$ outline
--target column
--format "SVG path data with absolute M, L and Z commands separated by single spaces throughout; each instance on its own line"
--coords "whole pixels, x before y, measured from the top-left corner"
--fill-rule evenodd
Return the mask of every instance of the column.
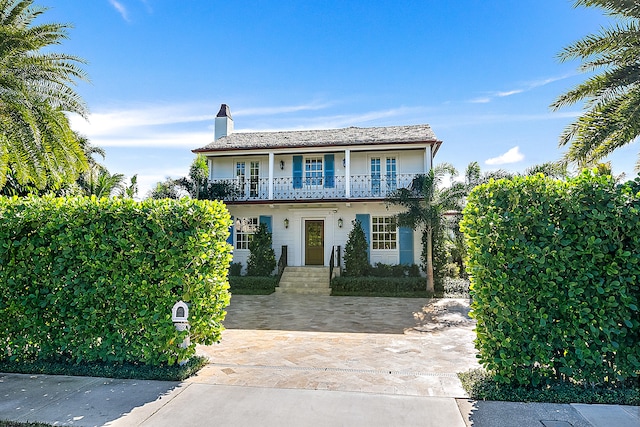
M 345 153 L 345 197 L 350 199 L 351 193 L 350 189 L 351 185 L 350 164 L 350 150 L 346 148 Z
M 274 194 L 274 157 L 275 157 L 273 152 L 269 152 L 269 165 L 268 186 L 268 198 L 269 200 L 273 200 Z

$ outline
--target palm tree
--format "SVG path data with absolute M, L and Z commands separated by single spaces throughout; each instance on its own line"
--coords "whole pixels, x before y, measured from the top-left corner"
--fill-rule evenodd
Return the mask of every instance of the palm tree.
M 9 172 L 19 185 L 33 184 L 39 188 L 74 181 L 80 172 L 88 166 L 81 146 L 72 130 L 65 112 L 76 113 L 86 117 L 87 111 L 85 104 L 72 87 L 78 79 L 86 79 L 85 72 L 78 66 L 84 62 L 77 57 L 52 52 L 47 49 L 67 38 L 67 25 L 54 23 L 33 25 L 33 21 L 47 9 L 33 5 L 33 0 L 0 0 L 0 188 L 5 185 Z
M 571 145 L 565 156 L 568 161 L 577 163 L 579 167 L 591 166 L 618 148 L 631 142 L 640 134 L 640 4 L 635 0 L 576 0 L 575 6 L 593 6 L 602 8 L 607 14 L 620 19 L 617 24 L 596 34 L 590 35 L 565 48 L 558 56 L 561 61 L 576 59 L 582 59 L 580 70 L 584 72 L 600 71 L 584 82 L 556 99 L 551 108 L 556 109 L 584 100 L 586 110 L 581 117 L 567 127 L 560 137 L 560 146 Z
M 427 292 L 433 293 L 435 289 L 433 261 L 433 242 L 434 236 L 443 225 L 445 220 L 445 212 L 452 210 L 459 210 L 464 191 L 464 186 L 455 183 L 449 187 L 442 188 L 443 181 L 446 176 L 457 176 L 457 171 L 449 164 L 440 164 L 425 174 L 418 175 L 414 178 L 410 187 L 398 189 L 387 199 L 388 203 L 403 206 L 407 211 L 397 214 L 397 224 L 415 229 L 422 227 L 425 233 L 426 247 L 426 256 Z

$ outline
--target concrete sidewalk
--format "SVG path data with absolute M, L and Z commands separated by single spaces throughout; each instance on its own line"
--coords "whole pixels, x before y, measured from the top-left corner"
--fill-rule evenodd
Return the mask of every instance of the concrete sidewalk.
M 318 390 L 305 390 L 214 385 L 188 380 L 182 383 L 157 381 L 119 380 L 100 378 L 10 374 L 0 374 L 0 420 L 36 421 L 59 425 L 88 426 L 244 426 L 248 425 L 273 426 L 411 426 L 492 427 L 511 426 L 640 427 L 640 408 L 613 405 L 543 404 L 538 403 L 480 402 L 451 398 L 394 395 Z

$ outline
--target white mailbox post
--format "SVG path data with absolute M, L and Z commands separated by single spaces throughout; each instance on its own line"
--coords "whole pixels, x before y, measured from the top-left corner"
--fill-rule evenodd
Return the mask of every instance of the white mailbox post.
M 188 320 L 189 310 L 188 305 L 183 301 L 179 301 L 172 307 L 172 320 L 175 326 L 178 331 L 182 331 L 189 330 L 190 328 Z M 188 334 L 184 341 L 180 345 L 181 348 L 187 348 L 190 344 L 190 338 Z M 179 361 L 181 365 L 187 362 L 187 360 L 183 361 Z

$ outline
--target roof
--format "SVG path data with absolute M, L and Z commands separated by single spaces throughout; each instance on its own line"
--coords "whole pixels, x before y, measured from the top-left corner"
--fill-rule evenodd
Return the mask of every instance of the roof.
M 424 143 L 435 144 L 437 148 L 441 143 L 428 124 L 421 125 L 378 127 L 365 128 L 355 127 L 336 129 L 269 132 L 258 132 L 234 133 L 223 137 L 201 148 L 193 150 L 193 152 L 226 151 L 261 149 L 286 148 L 315 147 L 386 144 Z

